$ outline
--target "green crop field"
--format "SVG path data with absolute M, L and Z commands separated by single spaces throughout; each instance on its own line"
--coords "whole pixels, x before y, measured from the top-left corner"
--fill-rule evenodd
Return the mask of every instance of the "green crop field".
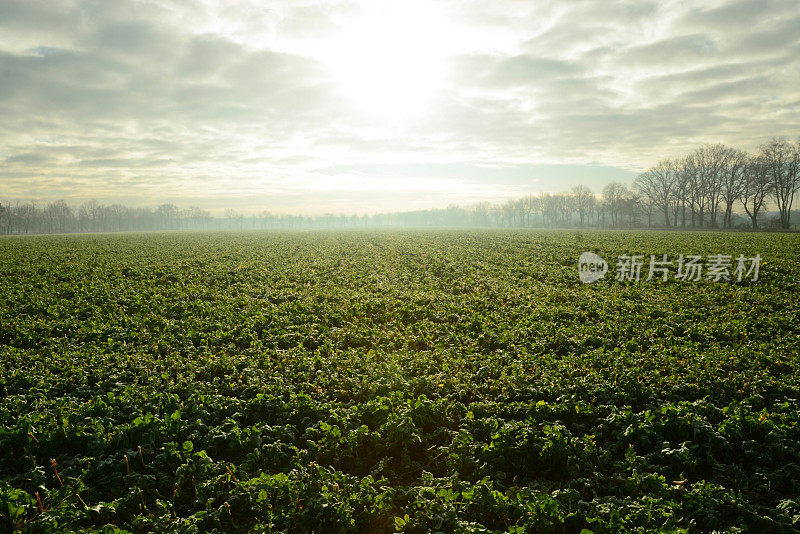
M 800 234 L 559 231 L 410 231 L 179 233 L 0 238 L 0 531 L 203 532 L 710 532 L 799 532 L 800 516 Z M 618 255 L 762 255 L 758 281 L 615 281 L 612 271 Z M 581 252 L 594 251 L 611 263 L 609 275 L 595 284 L 581 284 L 576 263 Z

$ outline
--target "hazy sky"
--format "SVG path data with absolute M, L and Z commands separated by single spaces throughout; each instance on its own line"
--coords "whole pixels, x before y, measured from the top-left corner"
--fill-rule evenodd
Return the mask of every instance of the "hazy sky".
M 414 1 L 133 1 L 0 0 L 0 200 L 63 198 L 73 203 L 88 199 L 150 205 L 164 201 L 246 211 L 303 212 L 367 212 L 502 200 L 535 191 L 562 191 L 580 182 L 597 190 L 610 179 L 627 180 L 662 157 L 682 154 L 704 142 L 723 142 L 749 149 L 773 135 L 800 135 L 800 1 L 658 2 Z

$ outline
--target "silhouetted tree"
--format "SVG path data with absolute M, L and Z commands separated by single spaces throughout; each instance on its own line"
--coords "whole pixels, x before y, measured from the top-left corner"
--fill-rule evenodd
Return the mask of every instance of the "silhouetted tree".
M 749 156 L 746 162 L 743 183 L 740 195 L 740 199 L 745 211 L 750 218 L 752 229 L 758 229 L 758 220 L 759 214 L 764 205 L 766 200 L 771 193 L 771 184 L 768 166 L 763 157 L 759 156 Z
M 772 192 L 776 201 L 779 213 L 781 228 L 789 229 L 791 212 L 794 197 L 800 187 L 800 141 L 793 144 L 782 138 L 775 138 L 759 147 L 759 152 L 766 167 L 771 185 Z

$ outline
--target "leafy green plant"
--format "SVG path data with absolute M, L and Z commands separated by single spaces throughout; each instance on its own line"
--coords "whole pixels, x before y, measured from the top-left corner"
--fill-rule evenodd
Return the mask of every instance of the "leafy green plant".
M 593 232 L 523 231 L 437 231 L 177 233 L 126 235 L 8 237 L 0 241 L 0 531 L 55 532 L 313 532 L 797 532 L 800 512 L 799 326 L 800 238 L 795 234 Z M 575 262 L 583 249 L 603 255 L 730 252 L 766 258 L 758 283 L 579 283 Z

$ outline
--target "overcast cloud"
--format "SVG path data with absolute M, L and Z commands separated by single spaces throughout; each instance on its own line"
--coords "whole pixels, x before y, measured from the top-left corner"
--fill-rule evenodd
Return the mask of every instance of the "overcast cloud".
M 320 2 L 305 0 L 222 2 L 0 0 L 0 199 L 93 199 L 151 205 L 165 201 L 222 209 L 231 206 L 247 211 L 360 212 L 499 200 L 536 191 L 561 191 L 580 181 L 597 190 L 609 179 L 627 180 L 662 157 L 679 155 L 705 142 L 724 142 L 750 150 L 771 136 L 800 135 L 800 4 L 796 0 L 729 2 L 474 2 L 436 2 L 440 79 L 425 110 L 412 117 L 376 117 L 363 112 L 341 84 L 328 52 L 365 7 L 357 2 Z M 413 28 L 401 28 L 408 49 L 419 44 Z M 413 14 L 423 24 L 430 13 L 421 2 Z

